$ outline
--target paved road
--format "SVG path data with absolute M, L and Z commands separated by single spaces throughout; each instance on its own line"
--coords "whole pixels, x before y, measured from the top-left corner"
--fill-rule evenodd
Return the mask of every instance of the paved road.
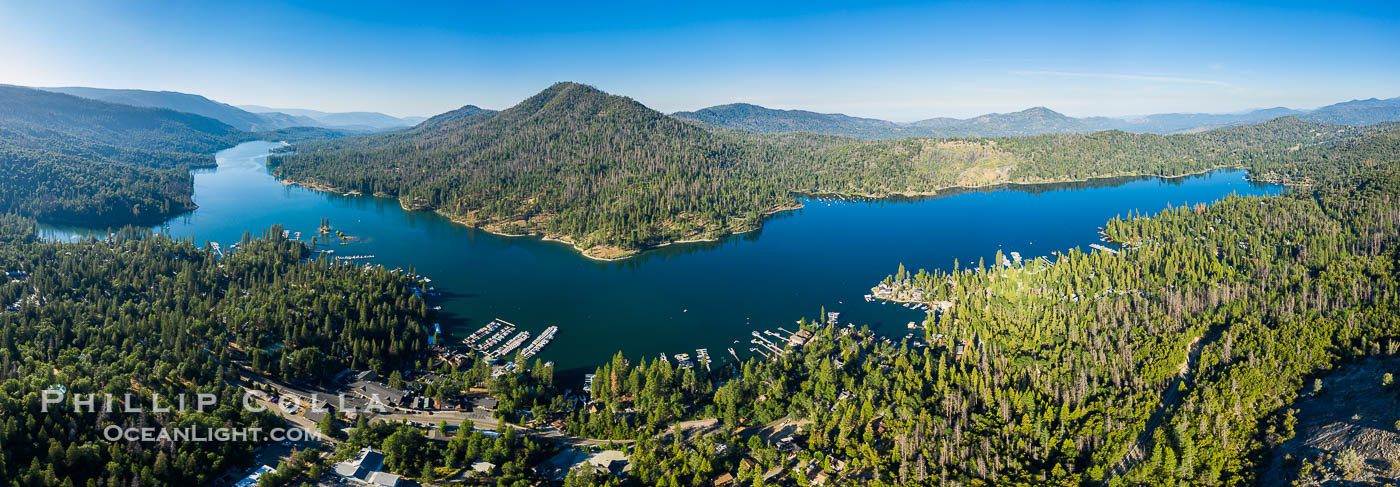
M 501 423 L 488 412 L 479 410 L 469 412 L 454 410 L 440 410 L 430 411 L 390 407 L 385 413 L 372 413 L 368 418 L 395 421 L 404 420 L 421 424 L 435 426 L 444 421 L 451 425 L 459 425 L 463 419 L 472 419 L 475 428 L 483 430 L 496 430 Z M 529 436 L 570 446 L 603 446 L 610 443 L 621 444 L 631 443 L 631 440 L 611 440 L 584 438 L 570 436 L 552 427 L 533 429 L 510 423 L 505 423 L 509 427 Z M 299 388 L 244 371 L 240 374 L 245 380 L 273 388 L 283 394 L 309 398 L 313 393 L 328 395 L 327 391 L 316 391 Z M 302 411 L 292 413 L 259 398 L 257 401 L 288 421 L 309 431 L 316 431 L 316 426 L 313 422 L 301 415 Z
M 1188 348 L 1188 355 L 1180 366 L 1178 376 L 1171 383 L 1163 394 L 1161 404 L 1149 417 L 1144 429 L 1119 462 L 1110 468 L 1103 482 L 1106 487 L 1113 478 L 1127 474 L 1136 463 L 1143 459 L 1153 439 L 1153 433 L 1165 418 L 1167 412 L 1178 406 L 1182 400 L 1180 389 L 1183 382 L 1191 379 L 1202 348 L 1218 339 L 1223 332 L 1223 327 L 1207 336 L 1203 344 L 1201 336 L 1194 337 Z

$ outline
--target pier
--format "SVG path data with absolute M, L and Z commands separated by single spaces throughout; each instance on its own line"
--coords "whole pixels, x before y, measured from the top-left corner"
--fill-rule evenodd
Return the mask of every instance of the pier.
M 510 333 L 514 332 L 515 328 L 516 327 L 508 325 L 486 340 L 473 346 L 473 348 L 484 353 L 489 349 L 495 346 L 507 337 Z
M 358 255 L 342 256 L 338 256 L 334 257 L 335 260 L 340 261 L 345 261 L 363 259 L 370 259 L 376 257 L 372 255 Z
M 499 321 L 494 320 L 485 326 L 477 330 L 461 341 L 465 345 L 472 346 L 474 343 L 496 331 L 500 325 Z
M 513 337 L 498 349 L 493 352 L 487 352 L 485 355 L 488 361 L 493 361 L 501 357 L 506 356 L 528 340 L 531 334 L 527 331 L 523 331 Z
M 558 332 L 558 326 L 550 326 L 545 330 L 520 352 L 519 356 L 521 360 L 526 360 L 538 353 L 542 348 L 549 344 Z
M 1114 249 L 1105 246 L 1097 243 L 1095 243 L 1088 245 L 1092 248 L 1108 253 L 1112 255 L 1118 253 L 1118 251 Z

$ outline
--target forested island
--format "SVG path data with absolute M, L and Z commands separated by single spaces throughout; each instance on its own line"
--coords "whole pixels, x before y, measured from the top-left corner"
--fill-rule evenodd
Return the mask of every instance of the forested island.
M 1224 167 L 1244 167 L 1255 161 L 1357 135 L 1357 128 L 1305 122 L 1291 116 L 1260 124 L 1185 135 L 1136 134 L 1118 131 L 994 138 L 868 140 L 809 134 L 759 134 L 705 127 L 666 116 L 631 100 L 576 83 L 559 83 L 509 109 L 497 113 L 470 106 L 433 118 L 408 131 L 300 143 L 268 161 L 279 178 L 315 188 L 396 197 L 406 209 L 432 209 L 462 223 L 506 235 L 535 234 L 572 243 L 590 258 L 613 259 L 677 241 L 707 240 L 758 228 L 766 214 L 797 207 L 800 195 L 884 196 L 935 194 L 946 189 L 1016 183 L 1047 183 L 1129 175 L 1178 176 Z

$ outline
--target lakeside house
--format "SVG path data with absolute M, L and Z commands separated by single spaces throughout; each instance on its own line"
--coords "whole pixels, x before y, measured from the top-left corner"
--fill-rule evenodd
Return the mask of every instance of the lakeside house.
M 813 338 L 812 332 L 806 329 L 802 329 L 791 335 L 789 339 L 789 345 L 792 347 L 800 347 L 804 345 Z

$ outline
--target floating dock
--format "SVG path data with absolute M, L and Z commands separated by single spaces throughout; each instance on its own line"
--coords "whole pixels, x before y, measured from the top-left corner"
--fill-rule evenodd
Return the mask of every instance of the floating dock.
M 532 335 L 527 331 L 522 331 L 513 337 L 498 349 L 493 352 L 486 353 L 486 358 L 491 361 L 507 355 L 523 344 Z
M 558 326 L 550 326 L 545 330 L 520 352 L 520 356 L 521 360 L 526 360 L 533 356 L 552 341 L 558 331 Z
M 484 352 L 498 344 L 508 336 L 515 330 L 515 326 L 506 326 L 488 339 L 473 346 L 476 350 Z
M 335 260 L 340 261 L 345 261 L 363 259 L 371 259 L 375 257 L 374 255 L 353 255 L 349 256 L 338 256 L 334 257 Z
M 475 331 L 470 335 L 462 340 L 462 343 L 469 346 L 494 332 L 499 328 L 500 323 L 494 320 L 485 326 Z

